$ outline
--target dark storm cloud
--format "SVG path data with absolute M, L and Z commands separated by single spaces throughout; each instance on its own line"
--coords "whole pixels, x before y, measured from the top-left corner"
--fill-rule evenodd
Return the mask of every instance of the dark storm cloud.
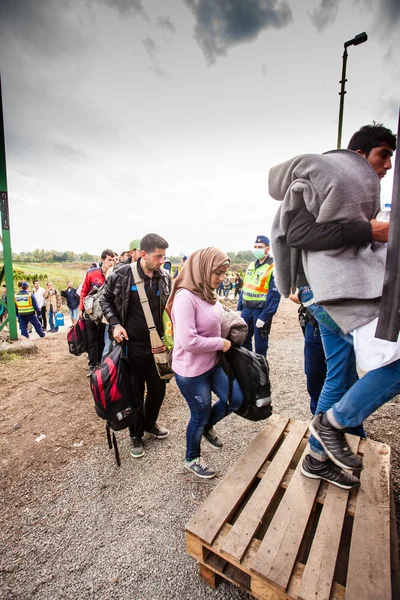
M 292 12 L 285 0 L 218 0 L 184 0 L 195 16 L 196 20 L 195 37 L 209 64 L 215 62 L 217 56 L 224 55 L 231 46 L 255 39 L 263 29 L 274 28 L 284 28 L 292 19 Z
M 124 17 L 135 16 L 142 16 L 148 22 L 148 16 L 143 7 L 141 0 L 94 0 L 100 4 L 104 4 L 115 10 L 120 13 L 120 15 Z
M 165 29 L 171 33 L 175 33 L 176 31 L 175 25 L 173 23 L 169 17 L 163 16 L 158 16 L 156 20 L 156 26 L 161 29 Z
M 319 32 L 323 31 L 324 29 L 333 24 L 336 18 L 338 12 L 340 0 L 321 0 L 320 5 L 314 10 L 308 13 L 311 21 Z
M 400 0 L 380 0 L 380 2 L 376 2 L 376 0 L 364 0 L 366 5 L 376 12 L 376 19 L 375 23 L 383 29 L 387 28 L 392 31 L 400 25 Z
M 55 8 L 54 1 L 50 0 L 0 0 L 0 56 L 5 56 L 9 40 L 18 40 L 18 49 L 27 52 L 33 58 L 41 54 L 50 60 L 58 59 L 61 55 L 78 56 L 87 49 L 89 44 L 86 38 L 80 30 L 68 27 L 67 16 L 70 10 L 70 3 L 66 0 L 59 2 Z

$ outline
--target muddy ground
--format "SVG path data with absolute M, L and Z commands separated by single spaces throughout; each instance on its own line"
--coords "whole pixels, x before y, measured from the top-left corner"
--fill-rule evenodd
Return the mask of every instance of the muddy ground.
M 173 598 L 248 598 L 245 594 L 226 584 L 216 592 L 207 589 L 197 577 L 195 563 L 185 554 L 184 525 L 218 480 L 200 484 L 183 469 L 184 436 L 188 415 L 186 406 L 174 382 L 169 383 L 160 421 L 171 429 L 171 436 L 165 440 L 146 441 L 146 456 L 139 460 L 130 459 L 127 434 L 120 432 L 122 466 L 118 470 L 106 444 L 104 426 L 95 413 L 86 375 L 87 363 L 85 356 L 75 357 L 68 353 L 65 330 L 37 341 L 38 351 L 35 355 L 0 361 L 0 419 L 1 503 L 0 598 Z M 275 412 L 304 420 L 310 418 L 303 369 L 303 338 L 297 322 L 297 306 L 284 299 L 272 325 L 269 355 Z M 365 426 L 367 436 L 392 446 L 392 473 L 398 516 L 400 487 L 399 402 L 396 398 L 370 417 Z M 262 426 L 231 415 L 219 427 L 226 446 L 220 454 L 205 451 L 205 457 L 221 477 Z M 113 579 L 114 566 L 99 559 L 100 547 L 110 551 L 117 565 L 120 555 L 129 556 L 138 551 L 138 543 L 147 558 L 138 562 L 135 574 L 118 573 Z M 91 500 L 98 502 L 101 497 L 117 507 L 106 518 L 99 507 L 103 521 L 91 513 Z M 122 504 L 134 518 L 115 522 L 115 513 Z M 132 550 L 132 534 L 125 539 L 125 531 L 135 531 L 135 542 Z M 112 519 L 114 531 L 106 534 L 109 523 Z M 155 545 L 159 556 L 154 559 L 151 548 Z M 160 528 L 160 514 L 164 520 Z

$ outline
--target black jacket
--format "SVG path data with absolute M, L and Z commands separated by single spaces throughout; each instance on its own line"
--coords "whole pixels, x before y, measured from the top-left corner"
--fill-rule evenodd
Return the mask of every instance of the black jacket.
M 122 265 L 118 270 L 114 270 L 108 278 L 105 284 L 103 293 L 100 299 L 101 308 L 105 317 L 111 326 L 119 324 L 125 327 L 127 316 L 131 290 L 133 279 L 131 264 Z M 160 297 L 160 314 L 162 315 L 171 290 L 171 279 L 168 272 L 160 268 L 161 277 L 159 281 Z M 143 277 L 143 273 L 138 263 L 139 276 Z

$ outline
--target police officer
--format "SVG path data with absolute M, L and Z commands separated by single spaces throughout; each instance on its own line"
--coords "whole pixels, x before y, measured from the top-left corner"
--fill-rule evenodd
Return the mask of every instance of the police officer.
M 27 282 L 23 282 L 20 290 L 14 296 L 18 314 L 18 318 L 20 326 L 21 335 L 29 339 L 29 335 L 27 327 L 29 322 L 31 323 L 40 337 L 45 337 L 45 333 L 38 319 L 41 315 L 41 311 L 34 296 L 28 291 L 29 285 Z
M 257 235 L 253 250 L 256 260 L 249 264 L 244 279 L 242 290 L 236 311 L 241 311 L 241 315 L 248 325 L 248 336 L 242 346 L 252 351 L 252 339 L 254 334 L 255 352 L 266 356 L 268 348 L 268 340 L 271 327 L 272 318 L 276 312 L 280 301 L 280 295 L 275 285 L 273 274 L 273 259 L 269 256 L 270 244 L 268 237 L 263 235 Z

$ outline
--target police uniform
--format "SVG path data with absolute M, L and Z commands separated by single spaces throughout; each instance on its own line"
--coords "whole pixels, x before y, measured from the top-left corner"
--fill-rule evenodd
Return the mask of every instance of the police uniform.
M 280 295 L 275 285 L 273 274 L 273 258 L 269 256 L 264 260 L 256 260 L 249 264 L 245 275 L 237 309 L 248 325 L 248 336 L 242 346 L 252 351 L 252 339 L 254 334 L 255 352 L 266 356 L 268 348 L 268 342 L 272 319 L 277 310 L 280 300 Z M 265 236 L 257 236 L 255 243 L 262 243 L 269 246 L 269 239 Z M 257 321 L 265 322 L 261 327 L 257 327 Z
M 17 309 L 21 335 L 29 339 L 29 335 L 27 327 L 29 322 L 31 323 L 40 337 L 44 337 L 45 333 L 36 315 L 40 316 L 41 312 L 37 303 L 36 299 L 28 290 L 28 283 L 24 282 L 21 289 L 14 297 Z

